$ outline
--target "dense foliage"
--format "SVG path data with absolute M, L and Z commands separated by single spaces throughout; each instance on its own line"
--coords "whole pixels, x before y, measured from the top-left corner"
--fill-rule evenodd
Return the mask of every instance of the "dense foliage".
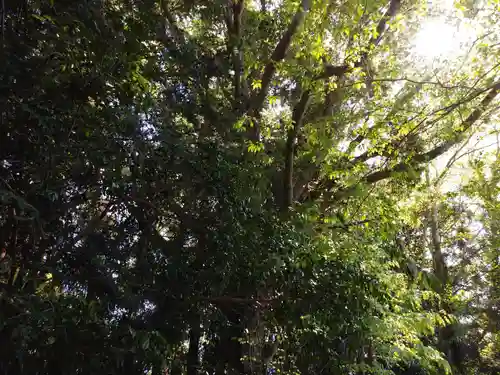
M 219 0 L 84 0 L 1 0 L 0 83 L 0 243 L 0 373 L 5 374 L 272 374 L 498 374 L 500 370 L 500 151 L 463 151 L 474 135 L 494 139 L 498 121 L 500 10 L 498 1 L 456 1 L 450 9 L 418 0 L 285 0 L 281 1 Z M 412 48 L 422 22 L 444 13 L 455 25 L 478 31 L 456 54 L 435 56 L 431 64 Z M 451 169 L 467 155 L 469 180 L 446 191 Z M 435 175 L 428 166 L 438 160 L 450 161 Z

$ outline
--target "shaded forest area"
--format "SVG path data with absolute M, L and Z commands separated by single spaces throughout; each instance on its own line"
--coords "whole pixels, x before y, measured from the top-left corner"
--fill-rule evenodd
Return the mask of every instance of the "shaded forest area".
M 300 375 L 425 374 L 492 375 L 500 374 L 500 94 L 500 4 L 498 0 L 459 1 L 387 0 L 0 0 L 0 374 L 19 375 L 134 374 L 167 375 Z M 438 44 L 447 27 L 454 27 L 458 44 L 447 52 Z M 426 24 L 448 23 L 425 39 Z

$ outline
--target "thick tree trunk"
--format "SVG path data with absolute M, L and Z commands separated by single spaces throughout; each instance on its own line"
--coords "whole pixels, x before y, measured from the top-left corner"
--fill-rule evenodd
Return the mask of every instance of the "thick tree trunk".
M 448 270 L 443 252 L 441 246 L 441 241 L 439 233 L 439 219 L 437 202 L 433 199 L 431 203 L 431 207 L 428 211 L 428 222 L 430 233 L 431 250 L 433 262 L 433 270 L 434 274 L 440 283 L 440 293 L 444 295 L 445 292 L 449 283 L 448 276 Z M 437 329 L 438 339 L 438 347 L 445 355 L 450 365 L 453 365 L 453 355 L 451 341 L 454 335 L 455 325 L 449 324 Z M 429 188 L 431 188 L 429 173 L 429 168 L 426 171 L 426 181 Z M 445 302 L 445 310 L 448 314 L 452 312 Z
M 225 371 L 228 374 L 240 375 L 244 373 L 245 369 L 242 361 L 243 353 L 241 340 L 244 334 L 243 325 L 245 313 L 245 307 L 230 303 L 229 304 L 221 306 L 221 310 L 227 319 L 227 325 L 220 330 L 219 335 L 220 338 L 215 351 L 217 363 L 216 368 L 217 375 L 223 375 Z
M 431 252 L 433 261 L 433 270 L 441 285 L 441 291 L 444 291 L 448 282 L 448 276 L 447 267 L 444 255 L 442 252 L 439 231 L 439 225 L 438 206 L 434 199 L 431 201 L 431 206 L 428 212 L 428 224 L 430 231 Z M 427 168 L 426 173 L 426 181 L 429 188 L 431 188 L 429 172 Z
M 429 214 L 429 221 L 431 234 L 433 266 L 435 275 L 439 280 L 444 291 L 448 282 L 448 275 L 447 268 L 444 256 L 441 249 L 441 245 L 438 226 L 438 211 L 437 204 L 433 201 Z

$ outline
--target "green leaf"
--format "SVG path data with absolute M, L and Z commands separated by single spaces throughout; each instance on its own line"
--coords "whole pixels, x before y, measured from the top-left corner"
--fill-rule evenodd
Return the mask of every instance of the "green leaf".
M 260 89 L 262 88 L 262 84 L 261 80 L 254 80 L 252 83 L 252 89 Z

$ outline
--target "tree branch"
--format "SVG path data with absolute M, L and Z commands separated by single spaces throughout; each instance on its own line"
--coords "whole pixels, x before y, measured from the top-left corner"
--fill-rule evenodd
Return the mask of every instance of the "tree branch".
M 380 42 L 387 28 L 387 22 L 395 16 L 399 9 L 401 4 L 401 0 L 391 0 L 388 8 L 384 15 L 379 22 L 376 29 L 377 35 L 372 37 L 370 41 L 370 45 L 377 46 Z
M 462 131 L 458 133 L 451 139 L 442 143 L 442 144 L 425 153 L 414 156 L 411 161 L 413 165 L 418 164 L 426 163 L 431 161 L 448 151 L 451 148 L 463 140 L 464 133 L 471 128 L 484 112 L 489 104 L 493 101 L 500 91 L 500 82 L 497 82 L 482 100 L 477 107 L 462 123 Z M 368 183 L 374 183 L 389 177 L 395 173 L 408 171 L 412 165 L 405 163 L 400 163 L 391 168 L 369 174 L 364 180 Z
M 293 37 L 301 25 L 303 24 L 305 17 L 309 10 L 311 5 L 312 0 L 302 0 L 301 4 L 294 16 L 286 31 L 276 46 L 271 56 L 270 60 L 265 67 L 261 79 L 261 89 L 253 97 L 250 104 L 251 106 L 250 111 L 256 114 L 262 107 L 271 81 L 276 69 L 276 63 L 284 59 L 290 45 Z
M 387 22 L 395 16 L 399 9 L 401 4 L 401 0 L 391 0 L 387 10 L 379 21 L 376 30 L 376 35 L 371 38 L 366 49 L 362 54 L 360 59 L 351 66 L 346 64 L 338 66 L 326 65 L 323 72 L 315 78 L 318 79 L 324 79 L 336 76 L 337 77 L 342 76 L 356 68 L 362 67 L 366 65 L 366 61 L 368 58 L 368 54 L 369 50 L 379 45 L 387 28 Z
M 500 82 L 498 82 L 491 87 L 489 92 L 482 100 L 475 109 L 462 123 L 462 131 L 456 134 L 453 138 L 426 152 L 413 157 L 410 162 L 401 162 L 390 168 L 388 168 L 368 174 L 361 179 L 360 183 L 374 184 L 390 177 L 397 173 L 403 173 L 407 172 L 416 166 L 432 161 L 446 152 L 451 148 L 463 140 L 465 132 L 470 129 L 473 125 L 481 116 L 485 111 L 488 105 L 493 101 L 500 91 Z M 333 196 L 329 201 L 331 203 L 339 200 L 349 195 L 357 188 L 354 184 L 349 187 L 336 191 Z
M 176 21 L 174 17 L 168 8 L 167 0 L 160 0 L 160 5 L 164 18 L 165 16 L 165 21 L 163 26 L 162 35 L 160 35 L 161 42 L 165 42 L 168 37 L 164 34 L 167 30 L 170 32 L 171 36 L 178 45 L 180 46 L 186 43 L 186 39 L 183 31 L 177 26 Z
M 428 224 L 430 228 L 430 234 L 432 247 L 431 251 L 433 260 L 434 273 L 441 283 L 441 290 L 444 291 L 448 278 L 448 273 L 446 264 L 444 256 L 442 252 L 441 246 L 441 242 L 439 233 L 438 220 L 438 209 L 437 204 L 434 197 L 430 208 L 427 213 L 428 217 Z M 429 172 L 427 168 L 426 174 L 426 178 L 428 187 L 430 187 L 430 181 Z
M 267 7 L 266 0 L 260 0 L 261 10 L 261 12 L 266 12 Z
M 423 85 L 431 85 L 438 86 L 445 89 L 472 89 L 472 86 L 460 85 L 447 85 L 440 82 L 426 80 L 422 80 L 422 81 L 404 77 L 399 78 L 373 78 L 370 82 L 406 82 L 414 84 L 420 87 Z M 343 88 L 350 87 L 360 83 L 364 83 L 366 81 L 356 81 L 340 87 Z
M 217 297 L 212 297 L 200 298 L 200 300 L 205 301 L 211 303 L 216 303 L 237 304 L 244 304 L 262 306 L 268 305 L 272 303 L 274 299 L 251 298 L 246 298 L 227 296 L 221 296 Z
M 324 67 L 324 71 L 317 76 L 316 75 L 315 80 L 319 80 L 328 78 L 333 77 L 340 77 L 353 70 L 353 68 L 358 67 L 355 63 L 353 67 L 352 67 L 348 65 L 338 65 L 340 66 L 326 65 Z
M 377 26 L 377 36 L 371 38 L 367 47 L 359 60 L 352 65 L 345 64 L 338 66 L 327 65 L 325 64 L 323 73 L 314 78 L 316 80 L 329 78 L 335 76 L 338 78 L 338 83 L 343 81 L 345 79 L 345 75 L 355 68 L 367 66 L 368 51 L 380 44 L 381 41 L 386 29 L 387 23 L 396 14 L 399 9 L 401 4 L 401 0 L 391 0 L 388 8 L 379 22 Z M 341 87 L 337 87 L 334 91 L 327 92 L 322 113 L 323 116 L 333 115 L 334 108 L 340 104 L 342 100 L 342 96 Z M 310 181 L 304 180 L 299 187 L 298 191 L 303 192 Z M 364 138 L 362 135 L 353 142 L 361 142 Z

